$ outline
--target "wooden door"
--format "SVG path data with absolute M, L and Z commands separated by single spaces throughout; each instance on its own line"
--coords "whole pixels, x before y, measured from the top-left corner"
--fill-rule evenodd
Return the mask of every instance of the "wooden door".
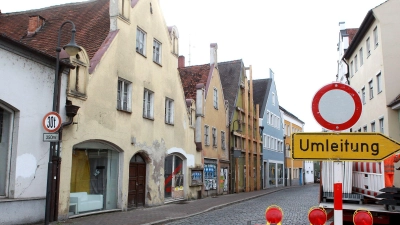
M 136 163 L 132 162 L 130 163 L 129 174 L 129 178 L 128 199 L 128 208 L 139 207 L 143 207 L 145 204 L 145 192 L 146 170 L 146 164 L 144 163 Z

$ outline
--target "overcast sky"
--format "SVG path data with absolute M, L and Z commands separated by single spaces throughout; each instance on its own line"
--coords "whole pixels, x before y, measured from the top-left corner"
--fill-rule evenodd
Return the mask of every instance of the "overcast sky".
M 275 79 L 279 104 L 305 122 L 305 132 L 321 132 L 321 127 L 312 116 L 311 105 L 313 96 L 321 87 L 334 81 L 337 73 L 337 64 L 338 56 L 337 47 L 340 21 L 346 22 L 346 28 L 358 28 L 369 10 L 384 2 L 383 0 L 244 0 L 159 0 L 168 26 L 174 25 L 178 28 L 180 39 L 180 54 L 185 56 L 187 65 L 196 65 L 209 63 L 210 57 L 210 43 L 218 43 L 218 62 L 243 59 L 245 66 L 253 65 L 253 79 L 263 79 L 269 77 L 269 67 L 275 74 Z M 78 2 L 83 0 L 17 0 L 2 0 L 0 4 L 1 13 L 20 11 L 71 2 Z

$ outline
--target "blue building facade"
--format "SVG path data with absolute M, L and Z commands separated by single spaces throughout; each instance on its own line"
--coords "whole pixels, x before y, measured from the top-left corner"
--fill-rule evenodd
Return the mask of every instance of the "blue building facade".
M 281 111 L 279 107 L 278 95 L 276 85 L 274 79 L 274 75 L 273 70 L 269 69 L 270 77 L 266 79 L 253 80 L 253 96 L 255 103 L 260 105 L 260 117 L 262 121 L 262 126 L 264 127 L 262 136 L 263 138 L 263 144 L 262 149 L 263 149 L 262 172 L 263 188 L 276 187 L 284 185 L 284 136 L 283 121 Z

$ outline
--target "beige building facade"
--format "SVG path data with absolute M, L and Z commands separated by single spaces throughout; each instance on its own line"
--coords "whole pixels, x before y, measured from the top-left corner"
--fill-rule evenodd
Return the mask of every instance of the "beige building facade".
M 349 66 L 349 76 L 350 86 L 359 93 L 363 106 L 361 117 L 351 130 L 354 132 L 380 132 L 396 141 L 400 140 L 399 118 L 397 110 L 387 106 L 399 95 L 398 84 L 400 80 L 398 73 L 400 67 L 398 60 L 400 57 L 400 47 L 398 39 L 394 38 L 400 34 L 400 16 L 398 12 L 400 9 L 400 1 L 396 0 L 389 0 L 374 8 L 369 11 L 366 16 L 343 58 Z M 395 186 L 400 185 L 400 179 L 395 179 Z M 395 177 L 400 175 L 396 170 Z
M 70 79 L 68 99 L 81 108 L 74 120 L 75 125 L 65 128 L 63 132 L 60 192 L 59 219 L 99 210 L 126 210 L 130 208 L 159 205 L 178 199 L 196 198 L 199 187 L 190 187 L 190 169 L 201 165 L 200 153 L 196 151 L 194 140 L 194 129 L 190 126 L 182 86 L 177 72 L 178 58 L 178 42 L 179 34 L 177 28 L 166 26 L 158 1 L 121 1 L 109 1 L 110 13 L 110 22 L 110 32 L 102 47 L 107 49 L 98 58 L 94 57 L 89 61 L 84 51 L 70 61 L 75 62 L 80 71 L 75 70 L 71 71 L 71 77 L 80 76 L 80 79 Z M 90 200 L 89 205 L 81 200 L 85 198 Z M 79 64 L 90 65 L 90 69 L 83 66 Z M 80 86 L 73 82 L 81 80 Z

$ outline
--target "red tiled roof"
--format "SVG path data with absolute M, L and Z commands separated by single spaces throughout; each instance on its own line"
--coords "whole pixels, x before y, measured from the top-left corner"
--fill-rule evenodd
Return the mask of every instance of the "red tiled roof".
M 358 28 L 348 28 L 350 29 L 346 29 L 346 33 L 348 34 L 349 40 L 349 45 L 350 45 L 352 41 L 358 30 Z
M 192 99 L 196 100 L 196 85 L 200 83 L 202 83 L 206 86 L 209 74 L 210 74 L 210 64 L 206 64 L 204 65 L 199 65 L 180 68 L 178 68 L 179 73 L 181 78 L 182 84 L 184 90 L 185 98 L 188 99 Z
M 70 20 L 76 25 L 76 43 L 84 48 L 87 52 L 91 60 L 104 41 L 109 33 L 110 29 L 109 0 L 97 0 L 91 1 L 53 6 L 41 9 L 10 13 L 4 13 L 0 14 L 0 32 L 31 47 L 55 57 L 58 34 L 60 27 L 65 21 Z M 28 38 L 27 33 L 29 21 L 29 16 L 42 16 L 45 20 L 44 26 L 32 36 Z M 61 37 L 61 42 L 60 46 L 63 46 L 69 42 L 71 37 L 71 25 L 67 24 L 62 28 Z

